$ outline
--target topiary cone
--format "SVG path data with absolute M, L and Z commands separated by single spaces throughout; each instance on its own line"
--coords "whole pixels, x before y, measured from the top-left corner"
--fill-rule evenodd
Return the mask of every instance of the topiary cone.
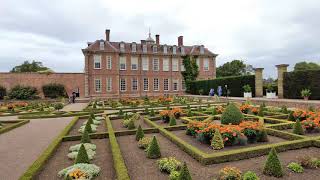
M 87 124 L 88 122 L 90 125 L 93 124 L 93 120 L 91 116 L 88 118 Z
M 136 133 L 136 140 L 138 141 L 144 137 L 144 133 L 140 125 L 139 125 L 137 130 Z
M 219 150 L 224 148 L 224 144 L 223 139 L 221 135 L 219 130 L 217 129 L 216 128 L 214 135 L 214 137 L 212 139 L 211 146 L 214 148 L 212 149 Z
M 152 117 L 156 116 L 155 115 L 155 113 L 154 109 L 151 109 L 150 114 L 148 114 Z
M 81 144 L 81 146 L 78 152 L 78 154 L 75 161 L 75 164 L 81 163 L 85 163 L 89 164 L 90 163 L 89 160 L 88 155 L 85 148 L 83 144 Z
M 295 134 L 302 135 L 304 134 L 304 129 L 302 127 L 300 120 L 297 120 L 295 124 L 294 125 L 293 133 Z
M 263 173 L 266 175 L 277 177 L 282 177 L 283 175 L 283 171 L 281 163 L 277 155 L 276 149 L 272 148 L 268 155 L 266 163 L 265 162 Z
M 288 120 L 289 119 L 291 121 L 295 121 L 295 116 L 294 118 L 293 113 L 292 110 L 289 114 Z
M 176 121 L 175 117 L 173 116 L 170 117 L 169 126 L 175 126 L 177 124 Z
M 93 119 L 95 119 L 95 116 L 93 112 L 91 110 L 90 115 L 90 117 Z
M 84 143 L 82 144 L 87 143 L 91 143 L 91 142 L 88 131 L 84 130 L 84 132 L 81 139 L 81 143 Z
M 183 166 L 177 179 L 178 180 L 192 180 L 192 178 L 189 172 L 186 162 L 184 162 Z
M 239 108 L 233 103 L 229 103 L 229 104 L 226 108 L 221 117 L 221 123 L 224 124 L 231 124 L 236 125 L 240 124 L 241 121 L 244 117 Z
M 91 124 L 87 122 L 85 126 L 84 131 L 87 131 L 88 133 L 92 133 L 92 131 Z
M 151 159 L 155 159 L 161 157 L 160 147 L 159 146 L 155 136 L 154 136 L 150 144 L 147 149 L 147 157 Z
M 129 130 L 135 129 L 135 125 L 133 120 L 129 120 L 128 127 Z

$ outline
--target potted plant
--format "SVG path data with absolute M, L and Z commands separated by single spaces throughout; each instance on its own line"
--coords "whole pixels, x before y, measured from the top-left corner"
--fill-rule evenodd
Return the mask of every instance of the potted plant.
M 276 92 L 274 92 L 274 89 L 271 83 L 267 85 L 266 92 L 266 98 L 276 98 Z
M 247 84 L 243 86 L 244 94 L 244 98 L 251 98 L 252 97 L 252 93 L 251 86 L 248 84 Z
M 303 100 L 308 100 L 311 94 L 311 93 L 310 89 L 303 89 L 301 92 L 301 96 L 305 99 Z

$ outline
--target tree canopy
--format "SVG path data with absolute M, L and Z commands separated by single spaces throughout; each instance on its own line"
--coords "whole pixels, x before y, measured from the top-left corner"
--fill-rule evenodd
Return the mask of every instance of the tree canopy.
M 218 78 L 219 77 L 236 76 L 244 75 L 249 74 L 251 74 L 253 71 L 252 65 L 247 65 L 241 60 L 234 60 L 230 62 L 228 62 L 218 67 L 216 73 Z
M 16 73 L 25 72 L 38 72 L 53 71 L 50 68 L 43 66 L 42 62 L 37 61 L 33 60 L 32 62 L 26 61 L 25 61 L 20 65 L 14 67 L 10 72 Z
M 313 70 L 320 70 L 320 65 L 316 63 L 312 62 L 309 62 L 309 63 L 305 61 L 300 62 L 296 63 L 294 67 L 294 71 L 298 71 Z

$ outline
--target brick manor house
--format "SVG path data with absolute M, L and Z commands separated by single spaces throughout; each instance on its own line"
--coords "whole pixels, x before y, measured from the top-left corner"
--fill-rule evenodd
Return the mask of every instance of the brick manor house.
M 105 30 L 105 40 L 97 40 L 93 42 L 87 42 L 88 46 L 82 50 L 85 57 L 84 88 L 84 97 L 128 97 L 155 96 L 167 94 L 183 94 L 185 90 L 185 83 L 181 74 L 184 69 L 182 56 L 187 55 L 192 55 L 197 56 L 197 63 L 199 67 L 199 74 L 198 79 L 213 79 L 216 75 L 216 55 L 202 45 L 185 46 L 183 42 L 183 36 L 178 36 L 178 45 L 172 45 L 160 44 L 160 35 L 155 35 L 155 42 L 150 33 L 146 40 L 141 40 L 141 43 L 131 42 L 114 42 L 110 41 L 110 30 Z

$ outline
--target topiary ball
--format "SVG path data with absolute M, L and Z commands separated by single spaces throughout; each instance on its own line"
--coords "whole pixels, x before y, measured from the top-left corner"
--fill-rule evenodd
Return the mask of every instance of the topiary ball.
M 229 104 L 226 108 L 221 117 L 221 123 L 224 124 L 231 124 L 236 125 L 240 124 L 240 123 L 244 117 L 239 108 L 233 103 L 229 103 Z

